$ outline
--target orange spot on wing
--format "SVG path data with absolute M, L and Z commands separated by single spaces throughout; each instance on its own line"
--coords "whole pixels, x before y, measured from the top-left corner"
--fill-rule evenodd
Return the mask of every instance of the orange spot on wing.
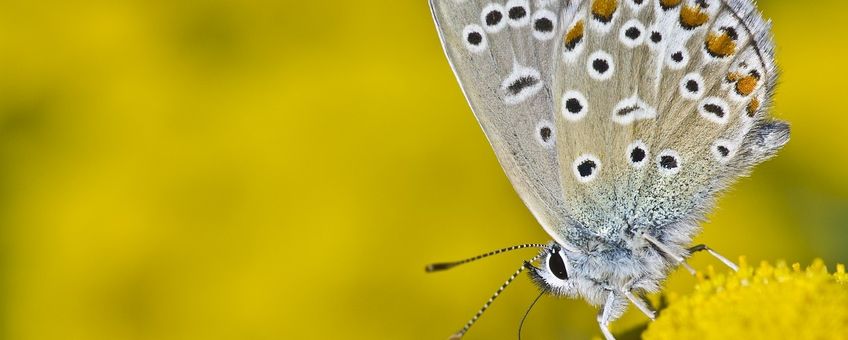
M 693 7 L 688 6 L 684 6 L 681 10 L 680 15 L 680 23 L 683 28 L 688 29 L 693 29 L 700 26 L 704 24 L 709 20 L 709 16 L 705 13 L 701 11 L 701 8 L 697 6 Z
M 759 109 L 761 104 L 758 98 L 753 98 L 749 103 L 746 108 L 747 114 L 750 117 L 754 117 L 756 113 Z
M 742 78 L 744 76 L 740 73 L 736 72 L 730 72 L 726 77 L 726 81 L 730 83 L 735 82 Z
M 582 40 L 584 33 L 584 24 L 583 20 L 579 20 L 581 21 L 576 22 L 574 26 L 568 31 L 564 38 L 564 46 L 567 50 L 571 50 Z
M 714 57 L 723 58 L 732 55 L 736 50 L 736 41 L 725 32 L 718 34 L 710 32 L 706 40 L 705 46 L 708 53 Z
M 591 12 L 594 17 L 601 22 L 606 23 L 612 20 L 612 17 L 618 7 L 618 0 L 595 0 L 592 4 Z
M 736 84 L 736 92 L 743 96 L 747 96 L 751 94 L 755 89 L 758 83 L 758 79 L 752 75 L 748 75 L 738 80 Z
M 681 0 L 659 0 L 660 4 L 663 9 L 666 10 L 673 8 L 679 5 L 683 1 Z

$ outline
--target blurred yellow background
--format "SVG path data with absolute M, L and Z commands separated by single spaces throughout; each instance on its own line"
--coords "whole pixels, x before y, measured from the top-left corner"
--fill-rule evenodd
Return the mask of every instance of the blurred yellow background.
M 452 260 L 502 246 L 548 240 L 513 191 L 464 100 L 440 48 L 426 1 L 42 1 L 4 1 L 0 7 L 0 154 L 0 339 L 443 339 L 461 326 L 531 251 L 496 258 L 445 273 L 425 275 L 422 267 L 431 261 Z M 848 153 L 846 96 L 848 28 L 843 21 L 848 4 L 835 0 L 809 1 L 760 0 L 762 10 L 773 19 L 783 75 L 773 112 L 793 125 L 793 139 L 775 160 L 766 163 L 722 198 L 700 238 L 731 258 L 746 254 L 751 262 L 776 258 L 807 263 L 817 255 L 831 264 L 848 259 Z M 594 310 L 581 301 L 542 299 L 525 324 L 526 338 L 586 338 L 597 334 Z M 511 338 L 536 291 L 522 275 L 469 333 L 469 339 Z M 667 291 L 687 292 L 694 280 L 679 271 L 670 278 Z M 621 332 L 645 321 L 633 309 L 612 328 Z M 716 262 L 698 254 L 691 264 L 702 268 Z

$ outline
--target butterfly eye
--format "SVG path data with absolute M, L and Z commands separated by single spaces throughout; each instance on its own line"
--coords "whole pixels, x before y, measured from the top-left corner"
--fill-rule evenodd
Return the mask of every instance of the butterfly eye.
M 635 141 L 628 146 L 627 151 L 626 157 L 633 166 L 638 169 L 643 167 L 647 162 L 648 153 L 648 149 L 646 145 L 641 141 Z
M 730 142 L 723 139 L 719 139 L 713 144 L 711 148 L 713 155 L 718 162 L 723 164 L 729 161 L 732 157 L 732 153 L 733 149 Z
M 680 83 L 679 90 L 681 96 L 687 99 L 692 100 L 696 100 L 700 98 L 703 94 L 704 82 L 703 78 L 700 74 L 696 73 L 690 73 L 683 77 Z
M 561 105 L 562 107 L 562 114 L 565 119 L 571 121 L 577 121 L 583 118 L 588 113 L 588 105 L 585 96 L 580 92 L 571 90 L 573 91 L 567 91 L 563 96 Z
M 595 179 L 600 171 L 601 166 L 601 162 L 596 156 L 589 154 L 585 154 L 576 159 L 573 165 L 574 174 L 579 182 L 583 183 L 587 183 Z
M 596 80 L 601 80 L 601 81 L 610 79 L 613 75 L 615 70 L 615 66 L 611 55 L 604 51 L 597 51 L 589 55 L 587 67 L 589 75 Z
M 495 33 L 500 31 L 507 25 L 504 15 L 505 10 L 500 4 L 491 3 L 485 7 L 481 13 L 481 20 L 487 32 L 491 33 Z
M 711 121 L 722 125 L 727 123 L 729 119 L 729 110 L 725 101 L 716 97 L 708 97 L 702 101 L 698 108 L 698 110 L 701 116 Z
M 668 176 L 676 174 L 680 171 L 681 161 L 679 155 L 676 151 L 670 150 L 664 150 L 658 155 L 657 160 L 657 164 L 659 172 L 664 176 Z
M 563 259 L 559 252 L 555 251 L 549 256 L 548 265 L 549 269 L 554 276 L 561 280 L 567 280 L 568 278 L 567 270 Z
M 478 25 L 469 25 L 464 28 L 462 35 L 465 46 L 470 52 L 475 53 L 480 53 L 485 50 L 488 46 L 488 42 L 486 36 L 483 31 L 482 27 Z

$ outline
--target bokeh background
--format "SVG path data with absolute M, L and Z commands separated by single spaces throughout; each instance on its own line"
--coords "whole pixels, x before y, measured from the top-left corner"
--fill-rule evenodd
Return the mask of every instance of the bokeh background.
M 431 261 L 456 259 L 501 246 L 549 240 L 512 190 L 462 96 L 442 52 L 425 1 L 297 1 L 221 0 L 199 1 L 40 1 L 3 1 L 0 5 L 0 338 L 9 339 L 442 339 L 460 327 L 529 253 L 507 255 L 445 273 L 425 275 L 423 266 Z M 848 260 L 848 155 L 846 90 L 848 27 L 843 23 L 848 4 L 835 0 L 805 1 L 760 0 L 765 15 L 774 19 L 779 63 L 784 71 L 773 112 L 793 125 L 793 139 L 777 158 L 763 165 L 722 198 L 699 238 L 731 257 L 746 255 L 750 261 L 785 259 L 806 263 L 819 256 L 831 265 Z M 526 338 L 580 339 L 597 335 L 594 310 L 581 301 L 542 299 L 525 324 Z M 469 339 L 511 338 L 536 291 L 524 276 L 500 298 L 469 334 Z M 693 279 L 678 271 L 668 282 L 667 292 L 691 291 Z M 645 318 L 631 310 L 613 329 L 621 332 L 644 322 Z M 691 263 L 702 268 L 717 262 L 699 254 Z

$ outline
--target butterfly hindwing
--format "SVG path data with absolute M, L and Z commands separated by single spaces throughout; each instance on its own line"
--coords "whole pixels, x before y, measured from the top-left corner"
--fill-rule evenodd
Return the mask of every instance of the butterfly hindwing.
M 553 88 L 556 124 L 561 137 L 557 145 L 561 174 L 560 180 L 570 220 L 595 236 L 611 236 L 627 227 L 670 228 L 680 224 L 688 238 L 694 229 L 693 224 L 709 206 L 715 194 L 755 165 L 774 154 L 788 139 L 788 128 L 784 123 L 767 120 L 764 108 L 769 104 L 777 74 L 768 25 L 748 0 L 589 0 L 575 3 L 576 15 L 564 23 L 563 46 L 555 67 Z
M 766 117 L 777 76 L 769 23 L 764 21 L 750 0 L 511 0 L 491 1 L 469 0 L 431 0 L 431 6 L 446 53 L 469 102 L 514 187 L 548 233 L 561 243 L 590 247 L 590 243 L 617 237 L 626 228 L 664 229 L 682 243 L 693 235 L 696 220 L 708 209 L 715 195 L 758 163 L 770 157 L 788 141 L 788 125 Z
M 554 229 L 563 225 L 564 200 L 559 181 L 559 166 L 556 154 L 557 131 L 555 124 L 553 99 L 551 95 L 552 71 L 555 61 L 553 56 L 560 43 L 560 20 L 564 2 L 531 0 L 488 1 L 470 0 L 431 0 L 431 6 L 445 51 L 469 103 L 515 189 L 547 231 L 555 236 Z

